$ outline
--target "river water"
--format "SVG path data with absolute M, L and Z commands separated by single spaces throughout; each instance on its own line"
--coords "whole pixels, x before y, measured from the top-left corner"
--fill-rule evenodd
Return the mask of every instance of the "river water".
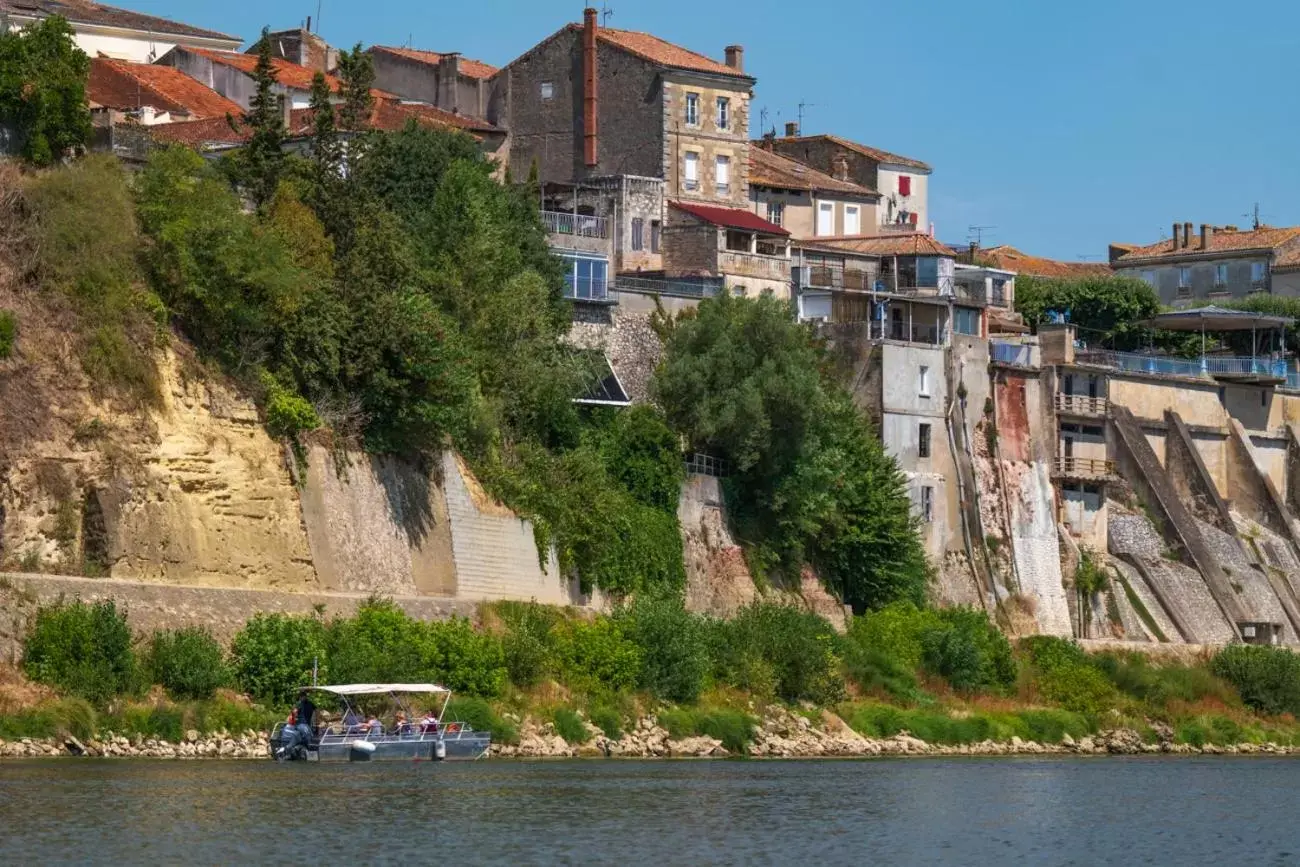
M 1300 762 L 1283 758 L 918 759 L 846 761 L 586 761 L 336 766 L 221 761 L 61 760 L 0 763 L 0 861 L 10 864 L 72 862 L 230 864 L 512 863 L 729 864 L 1216 864 L 1300 864 L 1300 828 L 1296 820 Z

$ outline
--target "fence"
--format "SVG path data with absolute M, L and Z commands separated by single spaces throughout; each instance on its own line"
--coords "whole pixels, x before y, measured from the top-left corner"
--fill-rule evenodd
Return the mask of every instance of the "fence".
M 1090 350 L 1078 354 L 1077 360 L 1083 363 L 1100 365 L 1138 373 L 1193 378 L 1202 378 L 1206 376 L 1259 376 L 1290 380 L 1286 361 L 1264 358 L 1215 356 L 1207 356 L 1197 359 L 1190 359 L 1107 351 Z
M 541 215 L 546 232 L 552 234 L 570 235 L 580 237 L 607 239 L 609 235 L 609 223 L 607 219 L 588 215 L 551 211 L 542 211 Z
M 687 474 L 695 474 L 723 478 L 728 475 L 727 461 L 702 453 L 692 453 L 686 457 L 685 466 Z
M 1061 456 L 1056 459 L 1056 474 L 1065 478 L 1084 479 L 1097 479 L 1109 477 L 1115 475 L 1115 463 L 1109 460 L 1092 458 L 1068 457 Z
M 570 274 L 565 277 L 565 287 L 563 291 L 563 297 L 569 300 L 617 303 L 617 295 L 609 285 L 607 279 L 595 277 L 577 277 Z

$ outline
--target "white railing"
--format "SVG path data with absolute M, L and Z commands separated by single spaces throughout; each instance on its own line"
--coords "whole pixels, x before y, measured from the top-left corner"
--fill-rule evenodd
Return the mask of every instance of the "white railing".
M 790 260 L 784 257 L 777 257 L 745 252 L 726 250 L 720 250 L 718 256 L 718 271 L 722 273 L 750 277 L 780 280 L 790 280 Z
M 1108 402 L 1106 398 L 1072 394 L 1058 393 L 1056 397 L 1056 408 L 1059 413 L 1094 416 L 1105 416 L 1108 412 Z
M 579 237 L 608 239 L 610 226 L 608 219 L 588 215 L 551 211 L 542 211 L 541 216 L 547 234 L 569 235 Z

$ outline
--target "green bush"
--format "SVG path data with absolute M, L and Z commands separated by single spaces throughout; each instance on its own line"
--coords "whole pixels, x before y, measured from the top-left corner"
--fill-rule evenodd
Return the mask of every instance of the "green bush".
M 157 631 L 151 638 L 146 659 L 147 668 L 153 681 L 163 686 L 174 699 L 210 699 L 218 688 L 229 685 L 230 675 L 221 646 L 205 628 L 191 627 L 169 632 Z
M 491 697 L 499 695 L 506 684 L 507 674 L 503 646 L 498 636 L 476 631 L 466 618 L 455 617 L 450 620 L 426 624 L 430 669 L 435 673 L 439 682 L 456 692 L 468 695 Z
M 640 503 L 675 516 L 680 495 L 681 483 L 684 477 L 684 467 L 678 439 L 656 409 L 648 404 L 639 404 L 616 415 L 602 448 L 602 454 L 609 473 Z
M 1300 655 L 1279 647 L 1235 645 L 1220 650 L 1211 661 L 1210 670 L 1236 687 L 1242 699 L 1249 707 L 1266 714 L 1289 713 L 1300 716 Z
M 232 666 L 236 681 L 241 689 L 258 700 L 275 705 L 287 705 L 292 701 L 297 689 L 311 684 L 314 664 L 319 664 L 319 679 L 328 683 L 329 674 L 325 627 L 317 618 L 260 612 L 254 615 L 234 638 L 231 650 Z
M 518 742 L 518 731 L 516 726 L 496 713 L 489 702 L 479 697 L 456 696 L 450 700 L 443 718 L 444 723 L 459 722 L 470 725 L 474 730 L 490 732 L 494 742 L 499 743 L 513 744 Z
M 556 631 L 556 657 L 559 663 L 561 676 L 566 684 L 582 689 L 618 692 L 632 689 L 637 685 L 642 666 L 641 650 L 625 636 L 619 623 L 611 619 L 602 617 L 592 621 L 571 621 Z
M 897 602 L 853 618 L 847 633 L 849 641 L 866 651 L 895 659 L 901 667 L 911 671 L 916 670 L 921 664 L 923 654 L 922 635 L 927 631 L 941 626 L 941 621 L 937 612 L 932 609 L 922 609 L 909 602 Z
M 119 611 L 112 601 L 89 604 L 78 601 L 39 608 L 32 628 L 23 643 L 23 667 L 28 676 L 37 681 L 56 687 L 67 694 L 100 704 L 137 686 L 138 668 L 132 649 L 132 637 L 124 612 Z
M 277 387 L 268 391 L 265 410 L 267 431 L 274 437 L 295 438 L 298 434 L 320 427 L 321 422 L 312 404 L 301 396 L 285 389 Z
M 601 729 L 608 739 L 619 740 L 623 734 L 623 716 L 617 709 L 606 705 L 595 705 L 589 711 L 589 717 L 592 723 Z
M 743 712 L 727 709 L 673 708 L 659 714 L 658 721 L 669 733 L 672 738 L 677 739 L 693 736 L 708 736 L 718 739 L 728 751 L 738 754 L 746 754 L 756 732 L 756 720 Z
M 1153 709 L 1163 710 L 1171 700 L 1191 703 L 1209 699 L 1230 706 L 1239 704 L 1241 699 L 1233 687 L 1204 666 L 1189 666 L 1176 663 L 1153 664 L 1143 653 L 1131 652 L 1127 653 L 1102 653 L 1092 657 L 1093 664 L 1107 676 L 1120 692 L 1144 702 Z
M 831 703 L 843 697 L 843 682 L 840 676 L 840 638 L 828 621 L 818 615 L 789 606 L 764 603 L 756 603 L 741 610 L 730 620 L 717 624 L 714 646 L 716 676 L 723 682 L 744 689 L 753 688 L 752 672 L 764 664 L 771 671 L 777 696 L 789 702 L 805 700 L 822 703 Z
M 1178 721 L 1175 726 L 1174 738 L 1176 742 L 1189 744 L 1198 748 L 1208 744 L 1225 745 L 1236 744 L 1253 740 L 1245 729 L 1233 720 L 1220 715 L 1200 715 Z
M 845 674 L 864 691 L 886 694 L 897 700 L 912 704 L 924 697 L 914 672 L 906 667 L 897 658 L 875 649 L 868 650 L 851 641 L 846 643 L 844 666 Z
M 620 611 L 615 618 L 625 635 L 640 648 L 643 659 L 638 684 L 657 697 L 676 702 L 688 703 L 694 701 L 703 689 L 709 666 L 708 647 L 700 618 L 686 611 L 681 597 L 665 594 L 644 594 Z
M 0 309 L 0 361 L 11 357 L 17 338 L 17 317 L 12 311 Z
M 1048 670 L 1039 674 L 1037 681 L 1040 694 L 1046 699 L 1068 710 L 1080 713 L 1095 714 L 1107 709 L 1114 703 L 1116 693 L 1112 685 L 1102 672 L 1089 665 L 1067 665 Z
M 326 631 L 330 677 L 339 682 L 350 683 L 419 682 L 436 679 L 424 625 L 390 601 L 372 598 L 360 606 L 353 617 L 336 619 L 330 622 Z
M 1010 644 L 983 613 L 970 608 L 957 608 L 939 611 L 939 625 L 927 629 L 921 636 L 923 666 L 932 673 L 944 677 L 954 689 L 962 691 L 1003 690 L 1012 685 L 1017 677 Z
M 571 708 L 565 707 L 559 707 L 554 710 L 552 717 L 556 732 L 568 743 L 572 745 L 586 744 L 592 737 L 579 714 Z
M 503 650 L 508 677 L 515 685 L 524 688 L 536 685 L 547 675 L 552 665 L 554 640 L 552 630 L 561 619 L 557 610 L 532 602 L 504 602 L 495 604 L 494 609 L 507 626 L 502 638 Z

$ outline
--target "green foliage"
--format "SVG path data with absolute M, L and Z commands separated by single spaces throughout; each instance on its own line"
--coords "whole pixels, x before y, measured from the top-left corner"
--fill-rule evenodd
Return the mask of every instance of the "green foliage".
M 710 662 L 707 641 L 701 619 L 686 611 L 680 597 L 669 594 L 641 594 L 629 605 L 619 611 L 615 618 L 623 632 L 641 650 L 642 662 L 638 685 L 658 698 L 685 703 L 694 701 L 703 689 Z
M 1089 342 L 1120 350 L 1136 349 L 1147 344 L 1151 331 L 1135 324 L 1160 312 L 1159 300 L 1153 288 L 1143 281 L 1132 277 L 1113 275 L 1093 276 L 1067 280 L 1020 275 L 1016 280 L 1015 306 L 1028 323 L 1040 323 L 1048 310 L 1069 311 L 1071 322 L 1081 330 L 1081 337 Z
M 767 298 L 751 300 L 724 295 L 701 303 L 694 316 L 677 321 L 669 332 L 664 359 L 652 386 L 673 427 L 683 432 L 693 447 L 722 457 L 735 469 L 726 490 L 741 535 L 756 548 L 754 562 L 773 565 L 789 576 L 798 575 L 803 563 L 812 562 L 828 585 L 860 611 L 900 599 L 922 603 L 928 572 L 900 472 L 849 397 L 829 377 L 823 350 L 808 327 L 795 322 L 786 303 Z
M 1224 745 L 1241 743 L 1247 739 L 1241 725 L 1230 718 L 1221 715 L 1207 714 L 1181 720 L 1176 724 L 1174 738 L 1176 742 L 1188 744 L 1197 747 L 1213 744 Z
M 565 707 L 557 707 L 552 714 L 552 719 L 557 733 L 568 743 L 572 745 L 580 745 L 589 741 L 592 737 L 579 714 L 571 708 Z
M 369 124 L 370 112 L 373 100 L 372 93 L 375 77 L 372 56 L 363 50 L 358 42 L 350 51 L 344 50 L 339 53 L 337 64 L 337 74 L 341 81 L 340 94 L 343 98 L 343 104 L 339 111 L 339 124 L 342 129 L 352 131 L 365 129 Z
M 249 108 L 242 119 L 251 131 L 251 135 L 246 145 L 238 151 L 237 156 L 248 193 L 259 206 L 269 201 L 277 188 L 284 163 L 283 141 L 286 133 L 279 99 L 289 99 L 289 94 L 276 94 L 277 75 L 272 62 L 272 43 L 267 28 L 264 28 L 257 44 L 257 61 L 253 73 L 255 91 L 249 100 Z
M 554 645 L 553 630 L 561 619 L 557 610 L 537 603 L 502 602 L 495 605 L 495 611 L 505 623 L 506 630 L 502 638 L 504 658 L 509 680 L 515 685 L 526 688 L 538 684 L 548 673 L 553 665 Z
M 623 734 L 623 716 L 617 709 L 606 705 L 595 705 L 589 709 L 589 717 L 592 723 L 602 730 L 606 737 L 612 740 L 620 740 Z
M 11 310 L 0 309 L 0 361 L 5 360 L 11 357 L 17 340 L 18 327 L 16 314 Z
M 1104 567 L 1100 565 L 1089 551 L 1083 550 L 1081 554 L 1080 561 L 1075 573 L 1074 582 L 1078 591 L 1088 597 L 1103 591 L 1109 587 L 1109 577 Z
M 88 604 L 78 600 L 71 603 L 61 603 L 39 608 L 32 628 L 23 642 L 23 669 L 33 680 L 56 687 L 66 694 L 100 704 L 137 686 L 137 664 L 132 648 L 132 637 L 124 612 L 118 610 L 112 601 Z
M 1033 670 L 1036 685 L 1041 696 L 1068 710 L 1088 714 L 1097 714 L 1112 706 L 1117 696 L 1114 686 L 1100 667 L 1073 641 L 1049 636 L 1035 636 L 1022 641 L 1019 646 Z
M 850 641 L 846 646 L 844 666 L 846 676 L 865 691 L 887 696 L 906 703 L 915 703 L 923 697 L 914 671 L 906 666 L 897 658 L 881 651 L 866 649 Z
M 278 385 L 273 379 L 266 393 L 265 404 L 266 426 L 269 433 L 275 437 L 296 438 L 298 434 L 319 427 L 321 422 L 314 408 L 306 399 Z
M 647 404 L 640 404 L 617 414 L 602 447 L 602 458 L 611 477 L 619 482 L 637 502 L 675 516 L 679 500 L 684 468 L 678 439 L 657 410 Z
M 1300 716 L 1300 655 L 1279 647 L 1233 645 L 1220 650 L 1211 661 L 1210 670 L 1216 675 L 1231 683 L 1238 691 L 1243 702 L 1250 707 L 1265 714 L 1289 713 Z
M 1079 714 L 1058 710 L 1028 710 L 1015 713 L 972 713 L 957 717 L 935 710 L 916 709 L 910 710 L 879 704 L 867 704 L 850 707 L 845 719 L 854 730 L 867 737 L 885 738 L 906 732 L 929 743 L 954 745 L 978 743 L 986 740 L 1007 741 L 1013 736 L 1042 743 L 1058 743 L 1067 733 L 1074 737 L 1080 737 L 1094 730 L 1087 718 Z
M 961 691 L 989 690 L 996 691 L 1006 689 L 1015 682 L 1016 670 L 1010 644 L 982 612 L 967 608 L 956 608 L 939 611 L 939 624 L 921 634 L 922 664 L 931 673 L 944 677 L 954 689 Z
M 599 618 L 593 621 L 574 620 L 557 630 L 555 653 L 562 678 L 567 685 L 593 691 L 606 691 L 615 693 L 633 689 L 637 685 L 642 669 L 642 654 L 639 648 L 624 635 L 622 627 L 617 621 L 607 618 Z
M 476 631 L 467 619 L 457 617 L 447 621 L 431 622 L 425 625 L 428 634 L 430 669 L 438 675 L 439 682 L 457 692 L 462 694 L 490 697 L 500 694 L 505 685 L 507 676 L 504 653 L 500 639 L 496 636 Z
M 23 147 L 22 153 L 27 160 L 38 165 L 49 165 L 70 150 L 85 146 L 91 131 L 91 122 L 86 103 L 85 88 L 89 70 L 89 57 L 75 45 L 74 31 L 65 18 L 53 15 L 40 18 L 27 26 L 0 33 L 0 123 L 14 128 Z
M 232 641 L 231 654 L 233 673 L 241 689 L 258 700 L 274 705 L 286 705 L 291 702 L 298 688 L 312 684 L 313 664 L 318 665 L 318 677 L 323 682 L 328 682 L 329 675 L 325 626 L 317 618 L 260 612 L 250 619 Z
M 718 739 L 728 751 L 738 754 L 746 754 L 756 732 L 756 722 L 753 717 L 740 711 L 725 709 L 684 708 L 671 708 L 659 714 L 658 721 L 675 740 L 693 736 L 708 736 Z
M 714 628 L 715 675 L 720 681 L 745 689 L 754 689 L 753 671 L 770 671 L 776 695 L 789 702 L 806 700 L 824 704 L 831 703 L 843 697 L 843 683 L 840 673 L 840 639 L 829 622 L 815 614 L 784 605 L 757 603 L 743 609 L 732 619 L 718 623 Z
M 231 679 L 221 646 L 205 628 L 190 627 L 178 630 L 155 632 L 150 641 L 145 664 L 154 682 L 163 686 L 174 699 L 207 699 L 212 697 L 218 688 L 228 685 Z
M 1091 657 L 1090 661 L 1107 676 L 1119 691 L 1144 703 L 1153 710 L 1162 711 L 1173 701 L 1192 703 L 1208 700 L 1223 705 L 1231 706 L 1240 704 L 1240 698 L 1232 687 L 1204 666 L 1191 666 L 1175 663 L 1155 664 L 1142 653 L 1103 653 Z
M 518 730 L 510 721 L 498 715 L 489 702 L 482 698 L 456 696 L 449 701 L 446 712 L 443 718 L 444 722 L 461 722 L 470 725 L 474 730 L 490 732 L 494 743 L 518 744 Z
M 909 671 L 920 667 L 923 654 L 922 637 L 927 631 L 941 627 L 942 622 L 937 611 L 919 607 L 909 602 L 898 602 L 854 618 L 849 626 L 847 636 L 850 642 L 869 652 L 874 652 L 894 658 Z

